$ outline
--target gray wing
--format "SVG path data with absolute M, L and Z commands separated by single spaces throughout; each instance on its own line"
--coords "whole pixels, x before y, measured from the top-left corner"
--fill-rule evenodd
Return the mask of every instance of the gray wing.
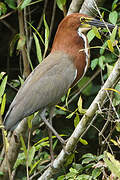
M 24 83 L 24 84 L 19 90 L 16 96 L 11 104 L 7 113 L 5 117 L 4 124 L 6 129 L 10 129 L 21 120 L 25 117 L 41 109 L 42 108 L 56 104 L 60 99 L 67 91 L 75 79 L 76 77 L 76 69 L 71 58 L 71 57 L 64 53 L 58 52 L 54 52 L 56 53 L 52 53 L 44 59 L 44 61 L 35 68 L 35 69 L 29 76 Z

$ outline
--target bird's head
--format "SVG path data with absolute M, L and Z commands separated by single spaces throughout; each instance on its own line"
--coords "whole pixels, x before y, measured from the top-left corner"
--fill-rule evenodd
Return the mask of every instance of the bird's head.
M 107 23 L 102 22 L 104 21 L 98 20 L 96 19 L 87 15 L 78 13 L 73 13 L 73 14 L 66 16 L 60 23 L 57 30 L 53 44 L 52 49 L 52 51 L 60 48 L 66 49 L 64 47 L 66 47 L 66 48 L 72 45 L 72 47 L 80 40 L 79 35 L 80 37 L 80 33 L 84 33 L 84 34 L 94 26 L 104 28 L 106 28 L 106 24 L 110 30 L 114 28 L 115 26 L 111 24 Z
M 54 40 L 51 52 L 60 51 L 66 53 L 72 57 L 73 59 L 74 65 L 76 66 L 77 72 L 77 77 L 75 83 L 83 76 L 86 71 L 87 68 L 89 63 L 90 55 L 89 47 L 87 38 L 85 33 L 92 28 L 92 26 L 100 27 L 102 28 L 106 27 L 107 24 L 108 28 L 113 29 L 115 26 L 111 24 L 102 22 L 103 21 L 98 20 L 83 14 L 75 13 L 65 17 L 60 23 L 57 30 Z M 79 51 L 82 50 L 84 51 Z
M 113 30 L 115 26 L 112 24 L 105 22 L 101 21 L 103 20 L 98 20 L 92 17 L 87 17 L 83 15 L 81 15 L 80 20 L 80 24 L 79 28 L 81 29 L 81 32 L 85 33 L 87 31 L 91 29 L 93 25 L 94 26 L 100 28 L 106 28 L 107 27 L 111 30 Z

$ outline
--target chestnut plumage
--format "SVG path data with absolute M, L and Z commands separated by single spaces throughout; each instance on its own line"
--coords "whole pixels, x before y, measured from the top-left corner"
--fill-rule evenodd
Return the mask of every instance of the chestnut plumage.
M 76 13 L 65 17 L 61 22 L 58 27 L 53 44 L 51 52 L 34 70 L 27 78 L 22 86 L 19 90 L 16 96 L 11 104 L 7 113 L 4 120 L 4 125 L 7 130 L 13 130 L 21 120 L 25 117 L 30 115 L 35 112 L 39 110 L 43 110 L 44 108 L 48 108 L 56 104 L 60 99 L 67 91 L 70 87 L 77 83 L 82 77 L 85 73 L 89 64 L 89 60 L 90 54 L 88 46 L 88 41 L 86 36 L 87 35 L 83 34 L 91 28 L 91 24 L 95 26 L 94 22 L 94 18 L 82 14 Z M 101 24 L 103 25 L 99 24 L 103 27 L 105 27 L 104 23 Z M 98 25 L 98 19 L 97 21 L 97 27 Z M 84 49 L 81 51 L 79 50 Z

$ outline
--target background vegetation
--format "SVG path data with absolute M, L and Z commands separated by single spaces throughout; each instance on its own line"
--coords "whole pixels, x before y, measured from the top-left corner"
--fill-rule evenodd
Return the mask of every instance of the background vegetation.
M 71 4 L 71 1 L 65 0 L 56 0 L 52 1 L 42 0 L 35 1 L 27 0 L 20 1 L 10 0 L 5 0 L 0 3 L 0 73 L 0 116 L 1 122 L 9 106 L 19 88 L 31 71 L 41 62 L 43 58 L 49 54 L 57 27 L 62 18 L 66 15 Z M 117 77 L 115 81 L 106 91 L 106 97 L 99 105 L 98 101 L 98 108 L 91 121 L 86 127 L 72 153 L 66 159 L 66 160 L 60 169 L 55 173 L 51 179 L 63 180 L 64 179 L 76 179 L 80 180 L 95 179 L 120 179 L 120 164 L 119 160 L 120 156 L 120 138 L 119 140 L 120 130 L 120 77 Z M 62 98 L 60 104 L 56 108 L 53 120 L 53 125 L 56 130 L 64 139 L 68 139 L 87 110 L 111 73 L 119 57 L 120 52 L 119 47 L 120 30 L 116 28 L 111 32 L 104 29 L 96 29 L 94 28 L 88 32 L 87 36 L 90 44 L 91 58 L 90 66 L 86 75 L 73 89 L 69 90 L 67 95 Z M 28 117 L 28 130 L 26 133 L 26 125 L 21 129 L 17 131 L 18 135 L 20 135 L 20 140 L 12 135 L 9 136 L 9 145 L 7 141 L 4 130 L 2 128 L 0 135 L 0 143 L 1 157 L 0 161 L 1 165 L 0 170 L 0 178 L 3 179 L 26 179 L 36 179 L 49 167 L 51 159 L 50 156 L 48 134 L 45 126 L 35 115 Z M 99 12 L 97 7 L 89 9 L 89 13 L 94 16 L 100 16 L 106 21 L 119 26 L 120 20 L 120 4 L 119 0 L 106 0 L 102 6 L 99 5 Z M 53 143 L 54 157 L 56 158 L 62 149 L 61 145 L 55 136 L 53 136 Z M 34 118 L 33 125 L 30 121 Z M 13 160 L 12 158 L 14 153 L 15 155 Z M 81 5 L 78 9 L 82 9 Z M 14 148 L 11 152 L 10 148 Z M 3 150 L 3 143 L 5 147 Z M 22 132 L 23 136 L 19 133 Z

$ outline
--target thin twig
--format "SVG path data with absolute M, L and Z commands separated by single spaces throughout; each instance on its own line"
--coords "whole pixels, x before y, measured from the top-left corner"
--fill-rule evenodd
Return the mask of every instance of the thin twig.
M 23 73 L 23 77 L 26 78 L 30 73 L 30 68 L 28 59 L 26 51 L 26 48 L 25 43 L 21 48 L 21 52 L 23 60 L 24 69 Z M 24 24 L 23 11 L 19 9 L 18 10 L 18 15 L 19 25 L 20 37 L 21 41 L 24 41 L 25 35 L 24 28 Z M 19 0 L 17 1 L 18 7 L 21 2 L 20 0 Z
M 6 14 L 7 15 L 2 15 L 0 18 L 0 20 L 4 19 L 9 16 L 16 12 L 17 11 L 12 11 Z
M 29 164 L 28 166 L 29 158 L 31 157 L 29 157 L 30 143 L 31 132 L 31 128 L 29 128 L 28 131 L 28 141 L 27 154 L 27 159 L 26 164 L 27 176 L 27 180 L 29 180 Z
M 50 42 L 51 35 L 53 28 L 55 16 L 56 6 L 56 0 L 54 0 L 53 9 L 53 11 L 51 21 L 50 27 L 49 40 Z

